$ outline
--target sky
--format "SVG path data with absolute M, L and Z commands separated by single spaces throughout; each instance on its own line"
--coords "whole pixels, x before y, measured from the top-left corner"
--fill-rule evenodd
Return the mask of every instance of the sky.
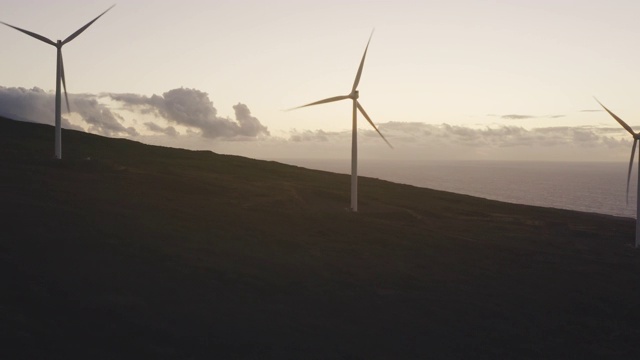
M 349 93 L 369 35 L 374 30 L 359 87 L 361 104 L 393 146 L 389 148 L 362 117 L 359 121 L 360 159 L 405 160 L 494 160 L 627 161 L 632 139 L 594 100 L 594 96 L 640 131 L 640 76 L 639 71 L 640 49 L 637 45 L 639 1 L 539 0 L 500 1 L 466 0 L 432 1 L 303 0 L 271 1 L 123 0 L 63 49 L 66 79 L 72 113 L 63 113 L 65 127 L 107 136 L 127 138 L 151 144 L 207 150 L 262 159 L 350 158 L 351 102 L 345 101 L 285 111 L 316 100 Z M 0 113 L 19 119 L 52 124 L 55 81 L 55 48 L 3 25 L 0 31 Z M 105 1 L 3 0 L 0 4 L 0 20 L 55 40 L 62 40 L 113 4 Z

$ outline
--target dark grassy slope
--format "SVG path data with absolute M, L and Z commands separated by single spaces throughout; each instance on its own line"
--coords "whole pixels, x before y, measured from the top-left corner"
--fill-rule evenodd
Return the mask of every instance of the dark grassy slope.
M 63 131 L 63 161 L 52 161 L 53 129 L 48 126 L 0 120 L 0 181 L 2 232 L 0 243 L 0 337 L 5 358 L 369 358 L 530 358 L 605 357 L 632 358 L 640 356 L 640 255 L 630 246 L 635 225 L 630 219 L 502 203 L 366 178 L 360 178 L 360 213 L 347 212 L 350 177 L 246 158 L 150 146 L 71 131 Z

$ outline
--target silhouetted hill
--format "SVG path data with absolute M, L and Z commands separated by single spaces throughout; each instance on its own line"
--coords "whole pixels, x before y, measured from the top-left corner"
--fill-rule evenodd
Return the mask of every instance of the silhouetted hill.
M 635 221 L 626 218 L 509 204 L 367 178 L 360 178 L 360 213 L 348 212 L 349 176 L 210 152 L 173 149 L 63 130 L 63 161 L 53 161 L 53 127 L 0 119 L 0 175 L 2 231 L 0 237 L 0 334 L 3 359 L 120 359 L 129 358 L 258 359 L 361 358 L 366 359 L 453 358 L 635 358 L 640 357 L 640 257 L 632 245 Z

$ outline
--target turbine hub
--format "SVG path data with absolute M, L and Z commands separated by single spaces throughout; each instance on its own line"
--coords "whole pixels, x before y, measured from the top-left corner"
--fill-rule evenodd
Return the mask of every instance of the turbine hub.
M 633 136 L 634 140 L 640 140 L 640 133 L 635 133 Z
M 349 98 L 354 99 L 352 100 L 357 100 L 359 97 L 359 92 L 358 90 L 354 90 L 349 96 Z

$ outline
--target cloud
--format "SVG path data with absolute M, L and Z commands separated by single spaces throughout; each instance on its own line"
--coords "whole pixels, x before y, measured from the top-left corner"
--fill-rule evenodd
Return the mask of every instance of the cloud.
M 169 136 L 174 137 L 178 136 L 178 132 L 176 130 L 173 126 L 163 127 L 151 122 L 150 122 L 143 123 L 147 129 L 153 132 L 158 133 L 164 134 Z
M 99 103 L 94 95 L 80 94 L 82 95 L 69 95 L 71 111 L 78 113 L 89 126 L 88 131 L 94 133 L 110 136 L 125 135 L 134 136 L 139 134 L 133 127 L 125 127 L 119 122 L 124 120 L 121 116 L 113 112 L 104 105 Z
M 15 119 L 54 125 L 55 94 L 36 87 L 31 89 L 0 87 L 0 112 Z M 78 114 L 88 127 L 90 132 L 108 136 L 132 136 L 137 135 L 137 131 L 131 127 L 125 127 L 120 123 L 121 117 L 113 112 L 103 104 L 99 103 L 94 95 L 80 94 L 69 94 L 70 107 L 72 112 Z M 69 119 L 70 115 L 66 112 L 66 106 L 63 101 L 63 112 L 61 122 L 63 127 L 85 131 L 81 126 L 72 123 Z
M 165 92 L 162 96 L 156 95 L 149 97 L 132 93 L 118 94 L 68 94 L 72 114 L 67 114 L 63 99 L 62 127 L 85 131 L 106 136 L 125 136 L 132 137 L 139 136 L 141 132 L 151 132 L 177 138 L 180 134 L 175 126 L 166 126 L 166 122 L 185 127 L 181 130 L 188 136 L 201 136 L 208 139 L 247 140 L 270 135 L 266 126 L 262 125 L 258 119 L 252 115 L 247 105 L 240 103 L 234 106 L 235 120 L 219 116 L 207 93 L 194 89 L 179 88 Z M 31 89 L 0 87 L 0 114 L 19 120 L 50 124 L 54 124 L 54 108 L 55 94 L 36 87 Z M 123 109 L 138 114 L 162 119 L 163 126 L 150 120 L 138 125 L 135 120 L 127 120 L 121 114 Z M 110 100 L 114 100 L 124 105 L 118 109 L 110 107 Z
M 625 130 L 621 127 L 619 126 L 617 127 L 599 127 L 597 128 L 599 133 L 603 133 L 603 134 L 607 133 L 612 134 L 627 134 Z
M 326 132 L 322 130 L 314 130 L 316 131 L 307 130 L 300 132 L 294 129 L 290 135 L 290 141 L 297 142 L 328 142 L 330 137 L 338 135 L 338 133 L 332 133 Z
M 479 128 L 446 124 L 439 125 L 414 122 L 390 122 L 379 124 L 379 129 L 392 144 L 404 144 L 416 146 L 438 147 L 454 145 L 477 148 L 541 147 L 567 146 L 590 147 L 604 146 L 609 147 L 628 146 L 626 140 L 613 135 L 623 135 L 624 129 L 589 127 L 545 127 L 528 129 L 518 126 L 505 125 Z M 295 130 L 290 133 L 289 140 L 295 142 L 326 142 L 346 138 L 347 132 L 330 133 L 321 130 L 300 132 Z M 380 141 L 374 130 L 363 130 L 366 135 L 362 140 L 375 141 Z
M 501 117 L 502 119 L 517 120 L 525 119 L 536 118 L 536 116 L 528 115 L 512 114 L 508 114 L 506 115 L 502 115 Z
M 260 123 L 258 119 L 252 116 L 250 111 L 246 104 L 239 103 L 233 106 L 234 111 L 236 119 L 239 124 L 239 135 L 254 137 L 261 134 L 265 135 L 269 135 L 268 129 Z
M 504 115 L 501 115 L 500 118 L 508 120 L 521 120 L 539 118 L 545 118 L 554 119 L 558 118 L 565 117 L 565 115 L 559 114 L 555 115 L 537 116 L 532 115 L 514 114 L 508 114 Z M 487 115 L 490 116 L 497 116 L 495 115 Z
M 228 139 L 237 138 L 251 138 L 270 135 L 267 127 L 263 126 L 258 119 L 252 116 L 250 110 L 245 104 L 239 103 L 233 107 L 235 112 L 236 121 L 218 116 L 217 111 L 210 100 L 207 93 L 195 89 L 179 88 L 164 93 L 160 96 L 155 94 L 150 97 L 134 94 L 105 94 L 110 98 L 123 104 L 126 109 L 142 114 L 151 114 L 165 119 L 175 124 L 184 126 L 199 131 L 202 136 L 209 139 L 222 138 Z
M 605 110 L 597 109 L 584 109 L 586 110 L 581 110 L 578 112 L 601 112 Z
M 54 124 L 54 97 L 50 94 L 39 88 L 35 87 L 31 89 L 21 88 L 14 88 L 0 87 L 0 110 L 3 114 L 16 117 L 20 120 L 27 120 L 41 123 Z

